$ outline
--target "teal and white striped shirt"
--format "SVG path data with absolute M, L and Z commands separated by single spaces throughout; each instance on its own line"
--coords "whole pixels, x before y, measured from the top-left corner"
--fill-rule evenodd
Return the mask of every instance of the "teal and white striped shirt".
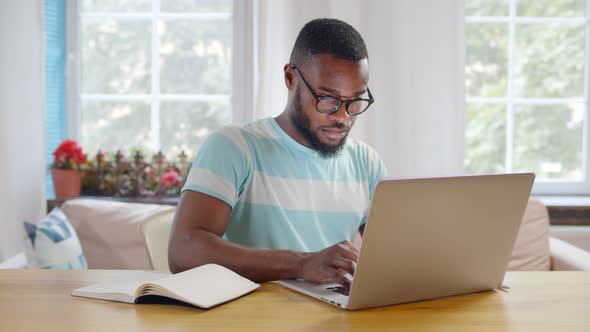
M 366 221 L 369 203 L 377 181 L 385 174 L 385 168 L 377 153 L 366 144 L 349 138 L 340 153 L 335 158 L 324 158 L 316 151 L 300 144 L 283 131 L 273 118 L 267 118 L 239 127 L 227 127 L 211 134 L 199 150 L 182 191 L 189 190 L 201 192 L 217 198 L 229 204 L 233 210 L 224 238 L 238 244 L 259 248 L 286 249 L 304 252 L 318 251 L 343 240 L 351 241 L 360 225 Z

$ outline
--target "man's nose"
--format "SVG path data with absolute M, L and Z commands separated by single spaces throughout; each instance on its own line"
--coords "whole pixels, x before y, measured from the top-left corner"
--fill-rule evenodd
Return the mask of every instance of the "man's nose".
M 338 122 L 338 123 L 347 127 L 350 127 L 350 123 L 354 120 L 354 116 L 349 115 L 346 111 L 346 109 L 347 105 L 343 103 L 340 108 L 335 112 L 330 115 L 331 120 Z

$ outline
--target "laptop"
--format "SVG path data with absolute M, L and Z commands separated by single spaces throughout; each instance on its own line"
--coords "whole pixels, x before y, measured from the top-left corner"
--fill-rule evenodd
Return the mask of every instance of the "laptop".
M 284 286 L 345 309 L 355 310 L 411 302 L 503 288 L 502 283 L 535 177 L 532 173 L 410 179 L 384 179 L 377 184 L 370 207 L 357 266 L 348 292 L 337 284 L 331 283 L 317 284 L 296 279 L 278 281 Z

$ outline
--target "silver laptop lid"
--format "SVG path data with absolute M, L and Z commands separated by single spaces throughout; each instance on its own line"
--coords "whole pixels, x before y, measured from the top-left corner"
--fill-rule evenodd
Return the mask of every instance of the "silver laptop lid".
M 394 180 L 382 180 L 377 184 L 365 229 L 362 248 L 350 293 L 348 309 L 373 307 L 487 290 L 500 287 L 528 200 L 534 179 L 534 173 Z

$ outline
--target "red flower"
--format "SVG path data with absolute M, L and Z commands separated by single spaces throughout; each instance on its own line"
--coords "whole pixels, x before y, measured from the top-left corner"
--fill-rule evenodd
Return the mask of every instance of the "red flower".
M 81 147 L 74 140 L 66 139 L 61 143 L 53 153 L 54 157 L 54 162 L 53 167 L 58 168 L 71 169 L 75 168 L 86 161 L 86 157 L 83 152 Z
M 180 181 L 179 181 L 177 172 L 173 171 L 168 171 L 160 176 L 160 183 L 161 187 L 166 188 L 166 189 L 171 188 L 175 186 L 179 186 L 180 185 Z

